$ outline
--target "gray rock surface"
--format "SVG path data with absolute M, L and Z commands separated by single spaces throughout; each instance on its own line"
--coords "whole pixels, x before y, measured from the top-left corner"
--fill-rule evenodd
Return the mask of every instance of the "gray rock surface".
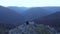
M 10 34 L 57 34 L 56 30 L 55 29 L 48 26 L 49 25 L 37 24 L 31 23 L 28 25 L 26 25 L 26 23 L 23 24 L 15 28 L 10 30 L 9 33 Z

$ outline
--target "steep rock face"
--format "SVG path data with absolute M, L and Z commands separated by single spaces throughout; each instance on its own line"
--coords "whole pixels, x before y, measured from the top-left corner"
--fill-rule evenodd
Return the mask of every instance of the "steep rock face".
M 57 34 L 56 30 L 55 29 L 50 27 L 47 25 L 39 24 L 35 24 L 33 21 L 31 24 L 31 21 L 29 25 L 28 25 L 25 23 L 17 27 L 16 28 L 9 31 L 9 34 Z

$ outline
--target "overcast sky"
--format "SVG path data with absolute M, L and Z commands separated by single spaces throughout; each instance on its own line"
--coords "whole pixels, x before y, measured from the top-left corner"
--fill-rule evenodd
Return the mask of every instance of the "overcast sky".
M 0 0 L 0 5 L 8 7 L 6 6 L 13 6 L 26 7 L 37 7 L 50 6 L 60 6 L 60 0 Z

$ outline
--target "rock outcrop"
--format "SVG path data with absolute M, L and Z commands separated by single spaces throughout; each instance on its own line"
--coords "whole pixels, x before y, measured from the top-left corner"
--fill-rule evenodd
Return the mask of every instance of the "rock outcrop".
M 47 25 L 40 24 L 36 24 L 33 22 L 29 22 L 29 25 L 28 25 L 25 23 L 19 26 L 14 29 L 11 29 L 9 32 L 9 34 L 57 34 L 56 30 L 55 29 L 50 27 Z

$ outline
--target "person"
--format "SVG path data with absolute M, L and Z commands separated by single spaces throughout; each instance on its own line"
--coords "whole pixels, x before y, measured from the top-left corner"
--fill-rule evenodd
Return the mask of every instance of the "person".
M 29 25 L 29 21 L 26 21 L 26 25 Z
M 30 25 L 34 24 L 34 21 L 26 21 L 26 24 L 29 25 L 30 23 Z

